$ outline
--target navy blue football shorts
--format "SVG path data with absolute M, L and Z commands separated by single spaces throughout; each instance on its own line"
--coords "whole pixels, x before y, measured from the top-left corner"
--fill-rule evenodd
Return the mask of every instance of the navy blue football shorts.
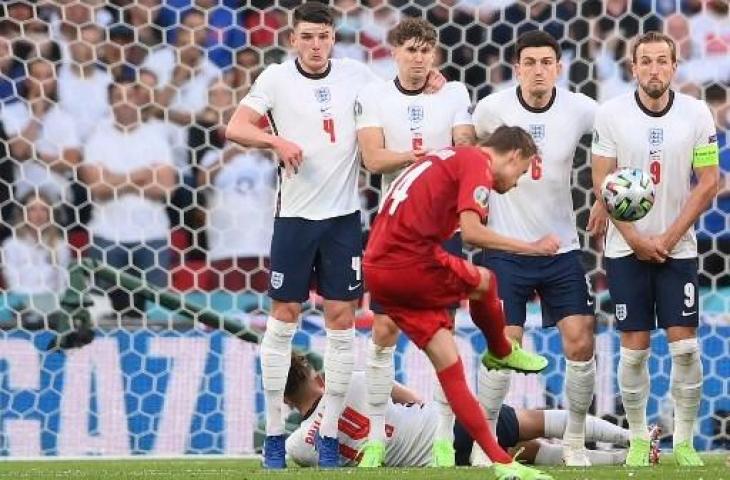
M 594 315 L 594 302 L 589 292 L 585 271 L 580 261 L 580 252 L 575 250 L 552 256 L 531 256 L 493 251 L 485 251 L 478 255 L 477 263 L 491 270 L 497 275 L 499 295 L 503 302 L 507 325 L 524 326 L 526 319 L 526 306 L 535 293 L 539 295 L 541 304 L 543 327 L 554 327 L 561 319 L 574 315 Z
M 499 413 L 496 432 L 499 445 L 505 450 L 516 446 L 519 441 L 519 422 L 514 408 L 508 405 L 503 404 Z M 456 465 L 461 466 L 466 466 L 470 465 L 470 458 L 474 442 L 462 425 L 456 421 L 454 428 L 454 444 Z
M 360 298 L 363 290 L 361 262 L 362 256 L 362 231 L 360 221 L 360 211 L 348 215 L 321 220 L 311 220 L 293 217 L 280 217 L 275 219 L 271 248 L 269 288 L 268 293 L 271 299 L 283 302 L 303 302 L 308 299 L 310 288 L 314 282 L 319 294 L 326 299 L 347 301 Z
M 609 292 L 614 305 L 617 330 L 622 331 L 651 331 L 658 327 L 663 328 L 675 326 L 697 327 L 699 319 L 698 278 L 698 258 L 680 259 L 669 258 L 663 264 L 641 261 L 633 255 L 617 258 L 605 258 L 605 263 Z

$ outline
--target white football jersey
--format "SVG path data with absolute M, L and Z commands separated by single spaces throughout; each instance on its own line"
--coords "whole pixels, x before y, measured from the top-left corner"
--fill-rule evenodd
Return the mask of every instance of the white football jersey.
M 394 404 L 389 401 L 386 413 L 386 452 L 385 465 L 391 467 L 409 466 L 418 467 L 427 466 L 431 460 L 431 449 L 438 422 L 438 413 L 433 405 L 410 405 Z M 355 372 L 349 387 L 344 409 L 338 423 L 339 427 L 338 436 L 340 447 L 340 466 L 357 466 L 357 454 L 368 439 L 369 421 L 366 411 L 366 381 L 364 372 Z M 314 446 L 315 440 L 323 415 L 324 404 L 320 401 L 316 408 L 286 440 L 286 452 L 290 459 L 302 466 L 317 466 L 318 456 Z
M 281 217 L 300 217 L 315 221 L 349 214 L 359 210 L 360 204 L 357 188 L 359 168 L 354 109 L 356 97 L 361 88 L 369 82 L 378 80 L 365 64 L 348 59 L 332 59 L 327 71 L 318 75 L 310 75 L 303 71 L 295 59 L 269 66 L 259 76 L 248 94 L 240 103 L 263 115 L 268 114 L 272 128 L 276 134 L 298 145 L 303 150 L 303 162 L 296 174 L 288 179 L 282 167 L 279 171 L 279 189 L 276 216 Z
M 452 129 L 459 125 L 471 125 L 470 98 L 465 86 L 459 82 L 448 82 L 436 93 L 426 94 L 404 90 L 396 81 L 374 83 L 364 88 L 359 95 L 356 110 L 357 129 L 372 127 L 382 127 L 386 149 L 397 152 L 403 152 L 418 149 L 432 150 L 452 146 Z M 400 171 L 382 175 L 381 191 L 386 192 L 391 182 L 400 174 Z
M 597 103 L 585 95 L 557 87 L 550 103 L 545 108 L 535 109 L 526 104 L 518 87 L 493 93 L 479 101 L 474 110 L 473 118 L 478 138 L 486 136 L 502 125 L 521 127 L 530 133 L 539 149 L 539 158 L 533 161 L 530 171 L 519 179 L 517 187 L 504 194 L 492 193 L 489 200 L 490 206 L 488 225 L 502 235 L 530 242 L 552 233 L 560 237 L 559 254 L 580 248 L 576 227 L 571 191 L 571 182 L 574 154 L 581 137 L 591 132 Z
M 598 155 L 617 159 L 617 166 L 638 168 L 650 173 L 655 184 L 656 194 L 654 206 L 644 218 L 634 223 L 642 235 L 658 235 L 664 233 L 679 215 L 690 194 L 693 169 L 693 156 L 696 149 L 717 143 L 715 124 L 711 112 L 705 103 L 687 95 L 670 91 L 670 101 L 665 111 L 657 113 L 647 110 L 639 103 L 638 94 L 634 92 L 617 97 L 600 106 L 597 112 L 593 136 L 592 153 Z M 611 258 L 627 256 L 633 253 L 623 237 L 613 224 L 609 222 L 604 255 Z M 692 258 L 697 256 L 697 245 L 694 228 L 690 227 L 670 253 L 672 258 Z

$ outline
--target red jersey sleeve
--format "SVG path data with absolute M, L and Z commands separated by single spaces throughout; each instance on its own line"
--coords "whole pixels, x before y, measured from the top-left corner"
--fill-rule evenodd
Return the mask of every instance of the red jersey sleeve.
M 489 160 L 488 156 L 476 148 L 469 148 L 458 152 L 461 157 L 459 160 L 460 166 L 457 214 L 467 210 L 472 210 L 479 214 L 483 223 L 486 220 L 488 212 L 488 202 L 493 184 L 493 180 L 489 167 Z

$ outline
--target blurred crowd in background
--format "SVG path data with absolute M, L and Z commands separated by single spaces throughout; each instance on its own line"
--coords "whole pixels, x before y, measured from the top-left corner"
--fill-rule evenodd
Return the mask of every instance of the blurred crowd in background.
M 7 291 L 30 295 L 59 292 L 67 286 L 66 266 L 78 255 L 90 255 L 160 285 L 184 290 L 266 292 L 266 269 L 276 189 L 277 165 L 268 151 L 245 150 L 225 142 L 224 128 L 237 104 L 266 65 L 288 59 L 289 11 L 301 2 L 293 0 L 69 0 L 49 1 L 7 0 L 0 5 L 0 223 L 2 282 Z M 632 89 L 630 40 L 641 31 L 663 30 L 677 40 L 680 61 L 675 88 L 705 100 L 715 115 L 721 149 L 722 190 L 714 205 L 699 223 L 702 285 L 716 289 L 730 286 L 727 261 L 730 251 L 727 129 L 730 124 L 730 8 L 726 0 L 487 1 L 467 0 L 335 0 L 337 39 L 334 55 L 366 61 L 386 80 L 396 73 L 385 39 L 388 31 L 404 16 L 423 16 L 439 28 L 439 65 L 447 79 L 465 82 L 474 102 L 491 92 L 512 85 L 512 49 L 517 36 L 528 29 L 543 28 L 559 39 L 564 52 L 562 84 L 602 101 Z M 590 168 L 584 151 L 577 154 L 574 197 L 579 227 L 585 227 L 590 199 Z M 363 172 L 361 180 L 364 236 L 377 207 L 379 179 Z M 144 307 L 126 292 L 112 291 L 113 309 L 135 317 Z M 598 247 L 584 237 L 595 289 L 602 289 Z

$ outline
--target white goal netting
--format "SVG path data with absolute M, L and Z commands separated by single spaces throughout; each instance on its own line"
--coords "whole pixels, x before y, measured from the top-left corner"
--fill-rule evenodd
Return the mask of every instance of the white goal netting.
M 276 176 L 275 165 L 269 152 L 237 149 L 224 143 L 225 125 L 237 103 L 265 65 L 287 58 L 290 13 L 300 0 L 6 0 L 0 10 L 0 457 L 114 455 L 251 454 L 261 445 L 263 404 L 256 345 L 204 325 L 200 315 L 185 315 L 167 300 L 136 285 L 100 277 L 91 290 L 85 277 L 69 277 L 68 268 L 82 258 L 93 259 L 181 295 L 182 300 L 204 307 L 207 315 L 224 315 L 227 327 L 261 331 L 268 305 L 265 293 Z M 727 129 L 730 124 L 730 14 L 726 0 L 488 1 L 466 0 L 336 0 L 338 42 L 333 54 L 363 60 L 386 79 L 396 72 L 384 38 L 402 16 L 423 16 L 439 29 L 439 65 L 446 78 L 465 82 L 474 101 L 514 82 L 511 65 L 516 35 L 540 27 L 557 37 L 563 49 L 561 84 L 602 101 L 632 88 L 628 58 L 631 39 L 642 31 L 662 29 L 678 41 L 681 60 L 674 88 L 706 100 L 716 118 L 721 148 L 722 192 L 697 224 L 700 249 L 701 325 L 699 330 L 705 373 L 702 405 L 694 444 L 703 451 L 730 447 L 730 274 L 727 267 L 730 248 Z M 598 379 L 593 414 L 624 421 L 615 376 L 619 347 L 598 246 L 584 233 L 591 199 L 587 141 L 574 156 L 573 200 L 584 249 L 583 259 L 599 306 L 597 339 Z M 546 375 L 517 378 L 507 402 L 534 408 L 563 406 L 563 364 L 558 331 L 539 329 L 539 304 L 530 304 L 526 343 L 552 360 Z M 649 417 L 671 436 L 670 363 L 665 337 L 658 332 L 653 339 Z M 425 357 L 403 337 L 397 346 L 397 378 L 430 398 L 433 374 Z M 303 350 L 323 351 L 324 336 L 319 299 L 312 295 L 294 343 Z M 484 342 L 462 309 L 457 314 L 458 341 L 473 385 Z M 379 179 L 363 171 L 360 179 L 364 238 L 377 207 Z M 140 118 L 143 128 L 126 142 L 107 127 L 114 118 Z M 366 298 L 358 314 L 358 349 L 363 355 L 371 318 Z M 125 179 L 102 172 L 99 164 L 111 171 L 129 161 L 134 174 Z M 95 337 L 57 336 L 88 325 Z M 119 222 L 99 222 L 102 209 L 108 219 L 118 212 Z M 129 211 L 140 212 L 134 222 L 124 223 Z M 47 350 L 60 344 L 78 348 Z

